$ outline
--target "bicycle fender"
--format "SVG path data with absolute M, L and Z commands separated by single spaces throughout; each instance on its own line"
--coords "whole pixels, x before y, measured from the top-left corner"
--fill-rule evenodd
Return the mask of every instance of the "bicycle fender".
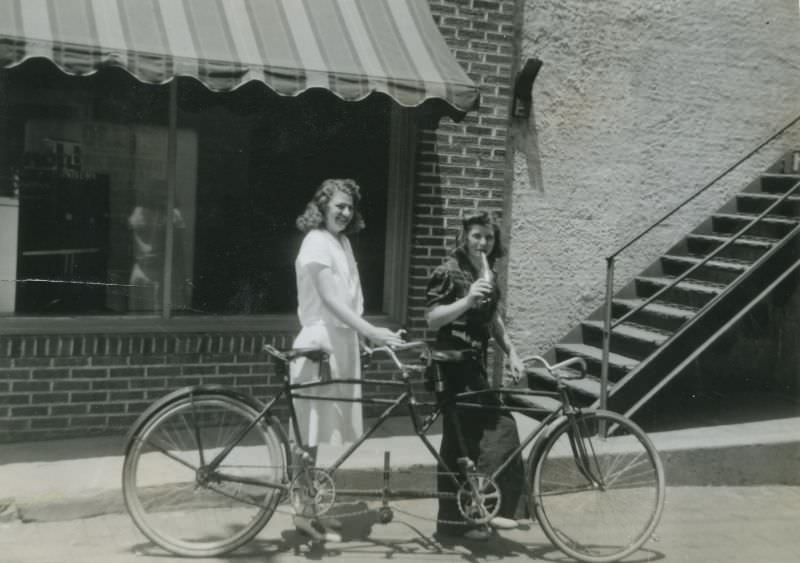
M 192 394 L 199 395 L 221 394 L 238 400 L 259 411 L 265 406 L 255 398 L 251 396 L 243 394 L 232 388 L 226 386 L 213 384 L 215 385 L 205 385 L 184 387 L 171 392 L 152 403 L 137 419 L 125 435 L 125 454 L 126 454 L 132 442 L 148 419 L 155 413 L 167 405 Z M 266 417 L 268 421 L 272 417 Z

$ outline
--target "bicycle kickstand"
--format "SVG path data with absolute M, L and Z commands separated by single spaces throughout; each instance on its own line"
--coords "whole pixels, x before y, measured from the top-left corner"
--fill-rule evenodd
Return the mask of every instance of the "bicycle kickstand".
M 390 479 L 390 453 L 387 449 L 384 453 L 383 489 L 382 487 L 381 506 L 379 510 L 379 521 L 385 525 L 393 520 L 393 512 L 389 505 L 389 497 L 391 496 Z

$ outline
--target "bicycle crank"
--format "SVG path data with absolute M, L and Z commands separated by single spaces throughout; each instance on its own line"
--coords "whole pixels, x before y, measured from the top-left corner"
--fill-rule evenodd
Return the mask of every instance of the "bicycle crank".
M 501 492 L 495 481 L 488 476 L 478 473 L 471 473 L 466 482 L 461 485 L 457 494 L 457 504 L 462 517 L 472 524 L 486 524 L 499 513 L 501 505 Z
M 318 468 L 311 468 L 300 472 L 293 480 L 290 488 L 291 502 L 296 514 L 302 514 L 310 507 L 314 507 L 314 515 L 319 516 L 325 514 L 334 505 L 336 496 L 334 479 L 326 470 Z

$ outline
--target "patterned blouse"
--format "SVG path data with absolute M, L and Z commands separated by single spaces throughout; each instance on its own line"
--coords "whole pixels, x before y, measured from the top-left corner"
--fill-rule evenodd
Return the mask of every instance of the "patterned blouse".
M 485 352 L 490 336 L 491 323 L 497 310 L 500 294 L 499 288 L 494 283 L 494 289 L 489 298 L 476 307 L 470 309 L 450 323 L 438 329 L 436 341 L 438 346 L 457 349 L 472 348 Z M 479 276 L 464 249 L 458 248 L 439 266 L 434 271 L 427 285 L 426 298 L 427 307 L 450 304 L 467 295 L 471 285 Z

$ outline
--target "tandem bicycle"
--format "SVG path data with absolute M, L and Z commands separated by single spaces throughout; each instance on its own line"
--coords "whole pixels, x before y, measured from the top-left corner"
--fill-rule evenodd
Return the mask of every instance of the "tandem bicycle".
M 127 510 L 141 533 L 161 548 L 182 556 L 209 557 L 231 552 L 255 538 L 281 506 L 312 502 L 318 517 L 329 511 L 339 497 L 369 495 L 381 500 L 380 521 L 392 520 L 391 499 L 454 497 L 465 521 L 484 525 L 498 513 L 501 498 L 496 476 L 530 445 L 525 467 L 525 488 L 530 513 L 555 547 L 577 560 L 595 563 L 616 561 L 638 550 L 653 534 L 664 508 L 665 478 L 659 454 L 643 430 L 628 418 L 614 412 L 574 406 L 565 379 L 585 377 L 586 365 L 578 356 L 552 365 L 539 355 L 526 358 L 522 362 L 538 364 L 554 377 L 555 391 L 498 387 L 424 400 L 418 387 L 423 380 L 436 385 L 437 364 L 453 360 L 454 354 L 430 349 L 424 342 L 408 342 L 398 346 L 369 349 L 368 355 L 390 360 L 399 376 L 391 379 L 320 379 L 292 384 L 288 364 L 299 358 L 308 358 L 323 367 L 328 355 L 320 349 L 281 349 L 264 345 L 282 379 L 279 393 L 265 402 L 227 386 L 201 385 L 176 390 L 150 405 L 128 432 L 123 469 L 123 495 Z M 384 487 L 375 491 L 338 490 L 335 472 L 388 418 L 404 410 L 423 446 L 456 485 L 456 493 L 393 490 L 389 483 L 389 467 L 384 468 Z M 376 384 L 397 390 L 394 398 L 364 397 L 350 400 L 386 407 L 380 416 L 328 467 L 314 467 L 303 441 L 292 443 L 278 415 L 287 413 L 294 437 L 300 436 L 294 401 L 305 397 L 310 388 L 343 383 L 358 385 Z M 459 459 L 459 467 L 447 467 L 428 436 L 434 423 L 451 409 L 490 408 L 536 418 L 539 423 L 492 474 L 480 474 L 468 457 Z M 487 393 L 517 397 L 490 407 L 474 402 L 475 396 Z M 535 397 L 548 397 L 554 408 L 537 405 Z

